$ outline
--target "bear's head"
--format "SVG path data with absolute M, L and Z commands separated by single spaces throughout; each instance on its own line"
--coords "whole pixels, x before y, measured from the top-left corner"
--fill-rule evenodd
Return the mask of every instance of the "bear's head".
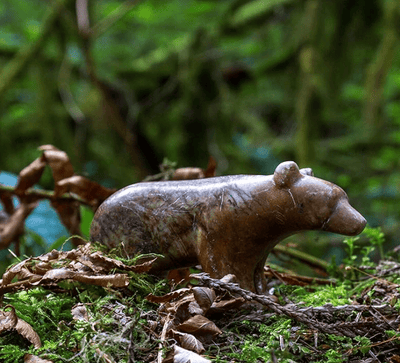
M 278 165 L 274 173 L 273 178 L 276 187 L 289 195 L 287 199 L 291 204 L 291 222 L 296 230 L 318 229 L 330 232 L 346 235 L 356 235 L 362 232 L 366 224 L 365 218 L 349 204 L 347 194 L 341 188 L 334 184 L 318 178 L 315 178 L 310 168 L 300 170 L 296 163 L 292 161 L 287 161 Z

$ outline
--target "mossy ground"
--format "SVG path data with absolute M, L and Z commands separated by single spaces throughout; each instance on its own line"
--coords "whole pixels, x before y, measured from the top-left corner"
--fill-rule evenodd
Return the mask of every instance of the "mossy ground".
M 162 295 L 170 291 L 169 283 L 146 274 L 131 274 L 129 288 L 113 289 L 64 281 L 47 288 L 40 287 L 3 295 L 3 304 L 14 306 L 18 317 L 31 325 L 41 339 L 42 347 L 36 349 L 16 332 L 2 332 L 0 336 L 0 361 L 5 363 L 22 362 L 25 354 L 30 353 L 55 362 L 100 362 L 109 360 L 115 362 L 151 362 L 155 360 L 160 349 L 161 321 L 157 311 L 158 305 L 149 302 L 144 298 L 149 294 Z M 400 334 L 397 329 L 389 329 L 373 334 L 373 326 L 368 334 L 349 336 L 328 333 L 314 329 L 286 315 L 278 315 L 258 305 L 249 305 L 238 309 L 225 311 L 209 317 L 223 332 L 205 345 L 206 351 L 203 355 L 214 362 L 311 362 L 315 363 L 368 362 L 373 356 L 388 352 L 379 359 L 389 362 L 400 355 Z M 376 313 L 372 307 L 379 304 L 398 312 L 400 308 L 399 290 L 400 276 L 400 265 L 395 256 L 376 264 L 370 261 L 367 254 L 358 258 L 353 258 L 357 252 L 367 247 L 354 239 L 349 239 L 345 242 L 348 247 L 347 269 L 332 266 L 331 273 L 337 277 L 331 284 L 299 286 L 276 284 L 274 293 L 280 304 L 307 307 L 342 306 L 350 307 L 359 304 L 371 307 L 371 311 L 365 311 L 357 317 L 358 312 L 354 311 L 345 316 L 336 312 L 331 314 L 329 323 L 347 323 L 362 318 L 364 322 L 375 319 L 396 319 L 396 316 L 383 316 Z M 72 307 L 83 303 L 87 313 L 87 319 L 74 318 Z M 171 339 L 163 342 L 163 349 L 173 346 L 175 342 Z

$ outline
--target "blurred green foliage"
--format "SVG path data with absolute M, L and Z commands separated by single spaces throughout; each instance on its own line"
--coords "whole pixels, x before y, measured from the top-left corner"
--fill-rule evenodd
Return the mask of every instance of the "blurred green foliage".
M 32 0 L 28 2 L 5 0 L 0 3 L 0 125 L 0 169 L 17 173 L 38 156 L 38 145 L 53 144 L 68 153 L 77 172 L 109 186 L 121 187 L 143 179 L 148 174 L 156 173 L 164 157 L 177 162 L 179 166 L 206 166 L 210 154 L 218 161 L 218 174 L 251 173 L 271 173 L 279 161 L 293 159 L 302 167 L 312 167 L 317 176 L 339 184 L 346 190 L 353 205 L 364 214 L 372 226 L 382 226 L 388 241 L 397 244 L 400 217 L 399 192 L 400 172 L 398 158 L 400 142 L 400 60 L 398 56 L 400 0 L 336 1 L 312 0 L 174 0 L 112 1 Z M 51 188 L 51 174 L 43 177 L 43 187 Z

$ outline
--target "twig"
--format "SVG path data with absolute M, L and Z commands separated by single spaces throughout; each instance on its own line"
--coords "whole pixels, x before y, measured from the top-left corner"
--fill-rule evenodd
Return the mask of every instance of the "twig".
M 68 194 L 68 193 L 56 197 L 54 192 L 50 191 L 34 189 L 28 189 L 24 191 L 20 191 L 12 187 L 8 186 L 0 185 L 0 195 L 4 194 L 7 195 L 14 195 L 20 197 L 29 197 L 32 202 L 37 200 L 46 199 L 52 201 L 60 201 L 58 200 L 67 201 L 72 201 L 70 202 L 76 201 L 87 206 L 91 207 L 90 203 L 82 199 L 76 195 L 72 193 Z
M 240 288 L 237 284 L 220 282 L 222 281 L 210 278 L 205 272 L 199 274 L 192 274 L 191 277 L 197 279 L 203 285 L 213 288 L 225 290 L 238 295 L 249 301 L 255 301 L 267 307 L 279 315 L 285 315 L 314 329 L 329 334 L 344 335 L 352 338 L 358 335 L 366 335 L 372 327 L 382 333 L 386 329 L 382 327 L 380 321 L 350 322 L 345 321 L 332 324 L 325 323 L 315 319 L 315 315 L 320 315 L 331 320 L 337 320 L 340 313 L 347 317 L 352 313 L 358 311 L 364 312 L 372 308 L 380 313 L 397 314 L 397 309 L 385 304 L 376 306 L 356 305 L 333 306 L 331 303 L 320 307 L 305 307 L 301 308 L 294 304 L 288 304 L 283 306 L 276 303 L 270 296 L 260 295 L 254 293 Z
M 313 256 L 303 252 L 286 246 L 280 245 L 276 245 L 273 250 L 273 252 L 275 251 L 276 252 L 285 254 L 291 257 L 293 257 L 301 261 L 314 268 L 321 270 L 325 273 L 327 272 L 329 265 L 330 264 L 325 261 L 317 258 Z

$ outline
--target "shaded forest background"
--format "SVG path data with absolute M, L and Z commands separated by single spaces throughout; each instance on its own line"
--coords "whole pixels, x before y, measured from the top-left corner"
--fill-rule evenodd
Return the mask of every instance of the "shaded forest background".
M 210 154 L 218 161 L 217 174 L 272 173 L 279 161 L 294 160 L 302 167 L 312 167 L 316 176 L 332 181 L 345 189 L 352 203 L 367 219 L 371 226 L 381 226 L 392 246 L 397 245 L 400 235 L 400 175 L 399 160 L 400 138 L 400 68 L 399 49 L 400 0 L 343 1 L 305 0 L 196 0 L 136 1 L 88 0 L 20 1 L 2 0 L 0 6 L 0 170 L 17 174 L 39 155 L 38 145 L 52 144 L 68 153 L 77 172 L 110 187 L 121 187 L 141 180 L 147 175 L 157 173 L 164 157 L 180 165 L 206 167 Z M 51 172 L 42 177 L 41 188 L 52 188 Z

